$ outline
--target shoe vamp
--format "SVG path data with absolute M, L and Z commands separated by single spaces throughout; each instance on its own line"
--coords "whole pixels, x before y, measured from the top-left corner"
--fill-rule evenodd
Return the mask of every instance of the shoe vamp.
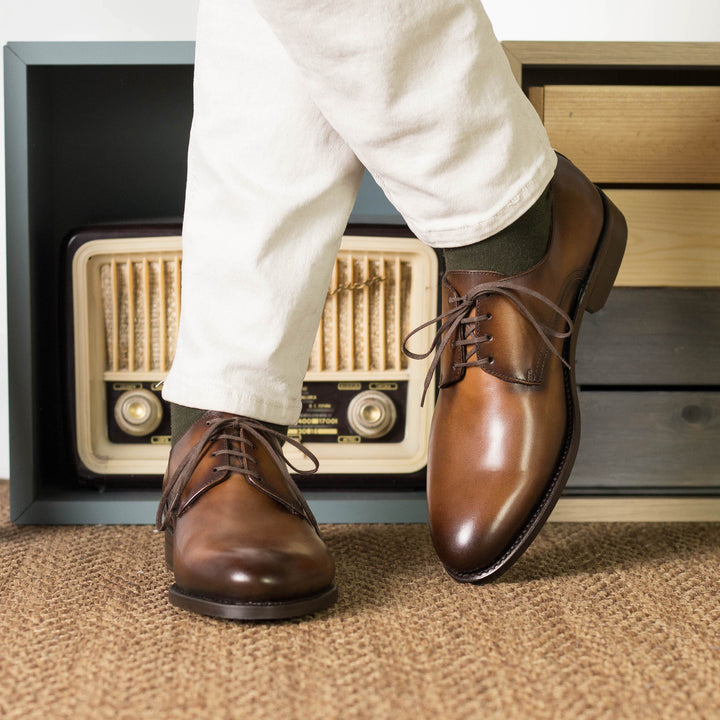
M 529 385 L 507 382 L 483 372 L 480 368 L 469 368 L 462 382 L 441 391 L 433 422 L 428 467 L 428 498 L 433 539 L 448 552 L 466 559 L 461 564 L 475 565 L 470 570 L 499 556 L 521 531 L 555 476 L 564 446 L 567 426 L 567 406 L 561 367 L 557 359 L 552 358 L 553 367 L 541 385 Z
M 244 476 L 233 474 L 222 483 L 208 490 L 178 519 L 175 530 L 174 570 L 177 584 L 187 591 L 199 590 L 203 594 L 254 601 L 281 599 L 312 594 L 325 588 L 331 583 L 334 572 L 333 562 L 322 541 L 313 528 L 302 518 L 289 512 L 275 501 L 248 484 Z

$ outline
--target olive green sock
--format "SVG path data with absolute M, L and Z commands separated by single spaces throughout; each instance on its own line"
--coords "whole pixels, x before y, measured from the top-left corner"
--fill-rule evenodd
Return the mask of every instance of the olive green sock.
M 174 403 L 170 403 L 171 417 L 171 443 L 174 445 L 180 438 L 207 410 L 188 407 L 180 405 Z M 269 428 L 283 434 L 287 433 L 288 427 L 260 421 Z
M 201 417 L 205 410 L 193 408 L 172 403 L 170 404 L 171 418 L 171 442 L 174 446 L 182 435 Z
M 504 275 L 514 275 L 530 268 L 542 259 L 546 252 L 550 236 L 552 215 L 551 189 L 549 185 L 534 205 L 509 226 L 491 237 L 467 246 L 443 249 L 446 270 L 477 270 L 494 271 Z

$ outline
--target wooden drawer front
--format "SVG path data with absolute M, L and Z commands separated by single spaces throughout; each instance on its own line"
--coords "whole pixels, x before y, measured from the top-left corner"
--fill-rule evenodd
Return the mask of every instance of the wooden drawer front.
M 594 391 L 580 393 L 582 437 L 575 467 L 568 484 L 568 490 L 579 489 L 679 489 L 701 488 L 720 490 L 720 392 L 606 392 Z
M 699 289 L 616 288 L 611 294 L 605 308 L 597 313 L 584 315 L 577 347 L 576 364 L 577 381 L 582 385 L 637 386 L 720 386 L 720 289 Z
M 536 106 L 541 105 L 542 116 L 553 146 L 571 159 L 596 183 L 720 183 L 720 87 L 612 86 L 575 86 L 547 85 L 539 100 L 537 90 L 532 93 Z
M 629 231 L 628 244 L 622 266 L 616 282 L 616 286 L 672 286 L 687 287 L 720 286 L 720 190 L 626 190 L 607 190 L 608 195 L 627 217 Z

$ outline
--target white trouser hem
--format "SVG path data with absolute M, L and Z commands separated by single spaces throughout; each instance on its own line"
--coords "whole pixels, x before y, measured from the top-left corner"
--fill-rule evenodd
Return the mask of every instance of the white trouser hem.
M 289 392 L 282 396 L 282 402 L 274 402 L 266 397 L 267 389 L 261 389 L 256 392 L 246 390 L 238 391 L 233 387 L 208 384 L 206 377 L 195 383 L 184 376 L 180 382 L 170 378 L 163 386 L 162 396 L 166 401 L 192 408 L 209 409 L 241 415 L 265 422 L 281 425 L 294 425 L 301 414 L 301 398 L 293 398 Z
M 439 249 L 467 246 L 484 240 L 502 231 L 518 219 L 535 204 L 552 180 L 557 163 L 557 155 L 553 152 L 542 157 L 542 162 L 533 173 L 531 179 L 521 184 L 520 189 L 509 188 L 507 198 L 500 210 L 487 219 L 473 225 L 443 230 L 425 230 L 408 217 L 404 218 L 413 232 L 421 241 L 434 248 Z

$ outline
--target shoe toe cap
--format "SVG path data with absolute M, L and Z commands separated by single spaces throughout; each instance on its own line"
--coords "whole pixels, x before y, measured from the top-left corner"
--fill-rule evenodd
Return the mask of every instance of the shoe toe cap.
M 436 521 L 431 527 L 433 542 L 439 558 L 451 574 L 477 574 L 490 570 L 494 562 L 500 558 L 509 542 L 510 533 L 500 522 L 485 522 L 481 513 L 460 516 L 456 513 L 449 522 Z
M 303 537 L 294 541 L 287 536 L 277 543 L 253 543 L 246 540 L 238 542 L 212 542 L 188 541 L 182 551 L 176 554 L 174 570 L 177 585 L 188 592 L 246 602 L 272 602 L 313 595 L 333 585 L 334 563 L 322 540 L 309 528 Z

